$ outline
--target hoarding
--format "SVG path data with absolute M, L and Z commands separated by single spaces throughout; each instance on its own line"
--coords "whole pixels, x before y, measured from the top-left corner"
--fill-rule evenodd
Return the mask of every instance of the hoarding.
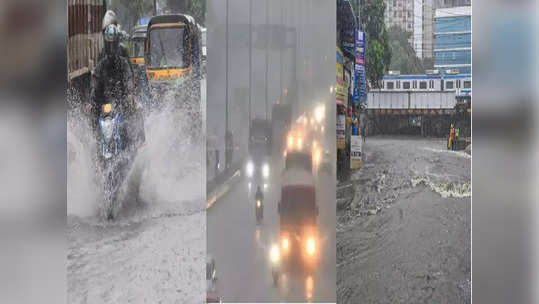
M 358 93 L 354 92 L 354 102 L 360 102 L 365 103 L 367 98 L 366 85 L 365 55 L 366 39 L 365 34 L 366 33 L 358 30 L 356 32 L 356 49 L 355 72 L 355 76 L 358 83 L 358 87 L 357 92 Z
M 362 137 L 359 135 L 353 135 L 351 136 L 350 149 L 350 169 L 357 169 L 361 168 L 362 156 Z
M 336 134 L 337 132 L 337 149 L 345 149 L 346 147 L 346 140 L 345 142 L 346 136 L 345 130 L 346 124 L 346 118 L 344 114 L 338 114 L 337 117 Z

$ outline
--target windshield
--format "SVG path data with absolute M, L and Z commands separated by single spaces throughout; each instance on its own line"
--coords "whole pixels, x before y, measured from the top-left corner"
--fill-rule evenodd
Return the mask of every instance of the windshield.
M 139 58 L 144 57 L 144 39 L 142 38 L 135 38 L 137 39 L 133 39 L 132 48 L 132 57 Z
M 281 224 L 290 225 L 310 225 L 314 224 L 316 219 L 315 202 L 315 192 L 313 187 L 303 186 L 292 186 L 284 187 L 282 191 L 282 198 L 280 210 Z
M 187 32 L 185 31 L 185 27 L 174 27 L 172 28 L 162 28 L 152 29 L 149 34 L 150 52 L 148 67 L 151 68 L 186 68 L 189 64 L 189 51 L 186 49 L 189 41 Z
M 298 153 L 292 152 L 286 155 L 285 166 L 286 169 L 290 169 L 294 167 L 301 168 L 303 168 L 309 171 L 312 171 L 312 155 L 307 153 Z
M 269 129 L 267 124 L 265 120 L 254 120 L 252 123 L 250 133 L 252 140 L 261 141 L 262 141 L 266 140 L 269 136 Z

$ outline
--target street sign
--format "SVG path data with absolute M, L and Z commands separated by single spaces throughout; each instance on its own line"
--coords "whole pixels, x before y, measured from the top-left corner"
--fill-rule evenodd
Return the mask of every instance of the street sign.
M 353 135 L 351 136 L 350 149 L 350 169 L 357 169 L 361 168 L 362 154 L 362 137 L 359 135 Z

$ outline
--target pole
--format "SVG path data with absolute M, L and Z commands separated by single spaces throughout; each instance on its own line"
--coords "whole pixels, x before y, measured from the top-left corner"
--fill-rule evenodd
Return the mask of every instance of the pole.
M 226 55 L 225 62 L 225 167 L 228 168 L 229 162 L 228 164 L 229 157 L 228 153 L 229 153 L 229 124 L 229 113 L 228 104 L 229 100 L 228 87 L 228 66 L 229 62 L 228 53 L 228 42 L 229 20 L 228 16 L 229 10 L 229 2 L 230 1 L 226 0 L 225 4 L 226 6 L 226 17 L 225 40 L 226 45 L 225 48 L 225 57 Z
M 280 49 L 280 63 L 279 68 L 280 84 L 280 89 L 279 102 L 282 103 L 283 99 L 283 90 L 282 85 L 283 87 L 282 74 L 282 61 L 283 51 L 283 47 L 281 44 Z M 280 25 L 283 29 L 284 27 L 283 16 L 283 1 L 285 0 L 281 0 L 280 3 L 280 15 L 281 23 Z
M 250 127 L 251 119 L 251 101 L 252 89 L 251 91 L 252 83 L 252 32 L 252 1 L 249 1 L 249 105 L 248 109 L 249 113 L 248 112 L 249 125 Z
M 269 0 L 266 0 L 266 43 L 265 64 L 265 115 L 267 121 L 268 119 L 268 67 L 269 53 L 268 49 L 269 45 L 269 33 L 270 35 L 269 26 Z
M 154 16 L 157 15 L 157 0 L 155 0 L 153 1 L 154 11 Z

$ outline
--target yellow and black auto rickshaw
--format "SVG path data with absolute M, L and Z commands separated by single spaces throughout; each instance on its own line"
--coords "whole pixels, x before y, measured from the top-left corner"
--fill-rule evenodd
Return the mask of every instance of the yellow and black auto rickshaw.
M 161 15 L 152 17 L 148 24 L 147 28 L 145 52 L 145 63 L 146 75 L 152 92 L 159 91 L 173 87 L 176 93 L 187 93 L 188 96 L 200 99 L 200 63 L 202 58 L 201 47 L 201 32 L 193 17 L 186 15 L 178 14 L 170 15 Z
M 131 39 L 130 54 L 130 63 L 134 66 L 140 67 L 144 67 L 145 60 L 144 59 L 146 34 L 147 30 L 147 25 L 139 25 L 134 28 L 133 34 Z

